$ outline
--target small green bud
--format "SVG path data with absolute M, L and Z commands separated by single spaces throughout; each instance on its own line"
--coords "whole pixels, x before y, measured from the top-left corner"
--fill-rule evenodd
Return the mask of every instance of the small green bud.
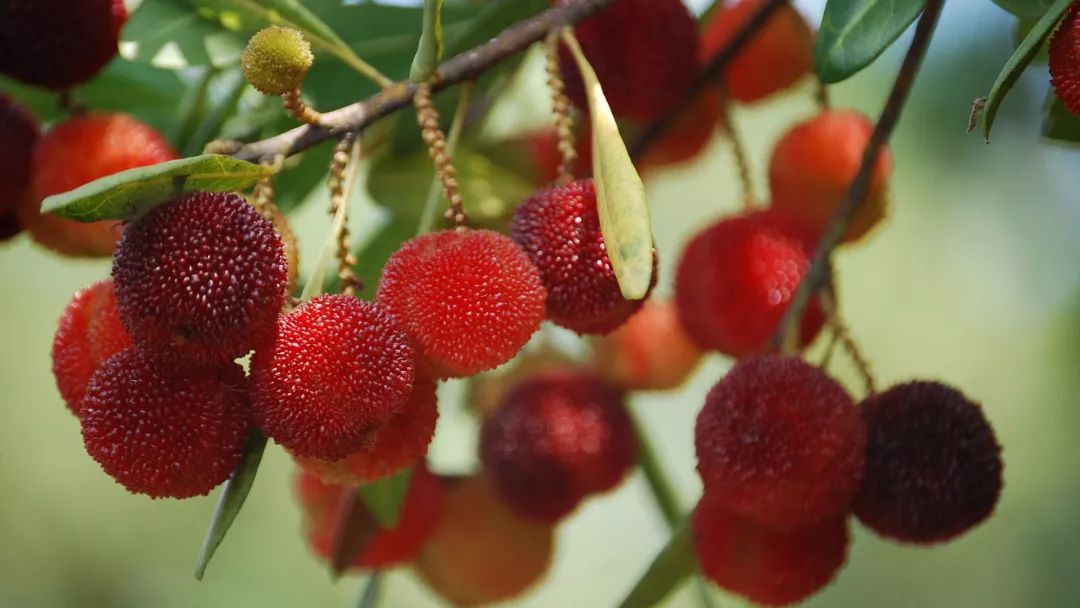
M 302 33 L 294 29 L 280 26 L 271 26 L 256 33 L 249 41 L 242 55 L 241 64 L 246 79 L 254 88 L 267 95 L 283 95 L 299 89 L 307 72 L 313 64 L 314 59 L 309 42 L 303 37 Z

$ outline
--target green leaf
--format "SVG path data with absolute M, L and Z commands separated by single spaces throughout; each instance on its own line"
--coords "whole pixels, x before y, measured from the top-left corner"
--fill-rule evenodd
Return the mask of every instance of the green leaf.
M 237 63 L 247 40 L 236 31 L 225 27 L 220 20 L 210 20 L 203 17 L 185 0 L 145 0 L 131 16 L 121 33 L 120 55 L 130 61 L 145 62 L 164 69 L 180 69 L 196 66 L 226 67 Z
M 260 178 L 273 174 L 273 169 L 222 155 L 202 155 L 120 172 L 94 181 L 67 192 L 48 197 L 42 202 L 42 211 L 77 221 L 86 222 L 105 220 L 128 220 L 141 216 L 156 206 L 187 192 L 198 191 L 231 192 L 253 186 Z
M 393 529 L 398 523 L 401 509 L 408 491 L 411 477 L 411 469 L 407 469 L 388 477 L 369 483 L 360 486 L 358 491 L 365 506 L 383 529 Z
M 845 80 L 867 66 L 895 41 L 923 10 L 927 0 L 828 0 L 815 43 L 815 58 L 818 75 L 823 82 L 830 84 Z
M 1021 43 L 1025 40 L 1037 23 L 1037 19 L 1018 18 L 1014 24 L 1013 31 L 1013 40 L 1014 48 L 1019 47 Z M 1033 63 L 1045 65 L 1049 62 L 1049 44 L 1047 42 L 1040 46 L 1039 51 L 1033 59 Z
M 982 115 L 983 132 L 985 140 L 990 142 L 990 135 L 999 107 L 1025 68 L 1031 63 L 1071 4 L 1073 0 L 1058 0 L 1037 22 L 1006 63 L 999 74 L 988 96 Z
M 656 557 L 647 570 L 620 605 L 621 608 L 646 608 L 657 605 L 680 584 L 696 572 L 697 565 L 689 523 L 685 519 L 673 533 L 667 544 Z
M 593 171 L 601 230 L 609 258 L 623 297 L 630 300 L 637 300 L 645 297 L 651 285 L 653 268 L 653 241 L 649 211 L 644 186 L 619 132 L 618 127 L 595 73 L 573 35 L 566 35 L 565 39 L 577 63 L 587 94 L 592 132 Z
M 207 533 L 196 563 L 195 576 L 196 580 L 202 580 L 209 562 L 242 508 L 253 484 L 267 443 L 267 438 L 257 430 L 252 430 L 250 434 L 240 463 L 225 485 L 220 495 Z
M 444 44 L 441 20 L 443 0 L 425 0 L 421 35 L 416 54 L 413 61 L 410 72 L 410 79 L 415 82 L 422 82 L 431 78 L 435 73 L 442 58 L 444 50 Z
M 1034 20 L 1040 18 L 1052 5 L 1055 0 L 992 0 L 999 6 L 1009 12 L 1017 16 Z
M 1047 105 L 1042 128 L 1042 134 L 1049 139 L 1072 144 L 1080 143 L 1080 116 L 1071 113 L 1052 91 L 1048 95 Z

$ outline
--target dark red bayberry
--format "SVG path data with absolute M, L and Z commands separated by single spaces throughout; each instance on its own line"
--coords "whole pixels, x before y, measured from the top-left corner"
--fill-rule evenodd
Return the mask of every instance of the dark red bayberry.
M 31 177 L 31 160 L 34 146 L 39 136 L 38 124 L 33 115 L 26 109 L 0 92 L 0 215 L 6 215 L 13 211 L 28 194 Z
M 60 393 L 69 409 L 78 417 L 82 399 L 93 373 L 112 356 L 131 346 L 131 342 L 119 318 L 112 281 L 106 279 L 77 292 L 62 314 L 53 342 L 51 352 L 54 376 Z
M 1054 93 L 1071 113 L 1080 116 L 1080 3 L 1074 2 L 1051 39 L 1049 47 L 1049 67 Z
M 955 389 L 936 382 L 915 381 L 899 385 L 865 399 L 859 408 L 867 427 L 868 440 L 865 470 L 861 486 L 853 504 L 854 512 L 864 524 L 881 535 L 905 542 L 924 543 L 942 542 L 962 534 L 988 518 L 994 510 L 1002 489 L 1002 471 L 1001 448 L 980 406 Z

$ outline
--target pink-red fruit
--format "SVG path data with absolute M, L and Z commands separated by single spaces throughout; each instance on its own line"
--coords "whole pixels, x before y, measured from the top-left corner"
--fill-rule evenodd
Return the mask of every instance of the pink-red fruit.
M 28 110 L 0 92 L 0 215 L 6 215 L 13 211 L 28 194 L 31 177 L 31 160 L 33 149 L 39 135 L 37 120 Z
M 1074 2 L 1050 40 L 1049 51 L 1049 67 L 1054 93 L 1071 113 L 1080 116 L 1080 4 Z
M 681 386 L 698 365 L 703 353 L 686 333 L 678 319 L 678 313 L 673 301 L 653 299 L 645 303 L 641 310 L 629 318 L 626 323 L 610 334 L 592 340 L 593 363 L 598 372 L 615 385 L 630 390 L 666 390 Z

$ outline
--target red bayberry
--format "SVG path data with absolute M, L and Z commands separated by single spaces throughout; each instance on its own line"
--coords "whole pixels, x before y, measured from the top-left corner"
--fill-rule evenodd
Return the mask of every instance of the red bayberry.
M 1074 114 L 1080 115 L 1080 4 L 1074 2 L 1059 26 L 1051 38 L 1049 48 L 1049 68 L 1055 95 L 1059 98 L 1068 110 Z
M 641 307 L 644 300 L 628 300 L 623 297 L 609 259 L 600 226 L 594 182 L 588 179 L 542 190 L 523 202 L 516 210 L 512 224 L 513 238 L 536 266 L 547 291 L 547 317 L 555 323 L 581 334 L 609 333 Z M 656 255 L 653 251 L 654 271 L 650 292 L 656 281 Z
M 15 209 L 27 194 L 31 176 L 31 160 L 33 149 L 39 135 L 37 121 L 27 109 L 0 93 L 0 215 L 6 215 Z
M 865 471 L 862 484 L 853 504 L 854 512 L 863 523 L 879 534 L 904 542 L 927 543 L 946 541 L 965 532 L 988 518 L 994 510 L 1002 489 L 1002 471 L 1001 448 L 981 408 L 954 388 L 935 382 L 916 381 L 898 385 L 885 392 L 868 397 L 859 407 L 867 426 L 868 440 Z
M 820 523 L 791 530 L 776 530 L 731 513 L 705 496 L 694 510 L 692 520 L 695 549 L 702 572 L 720 587 L 744 597 L 760 606 L 783 606 L 800 602 L 827 585 L 835 576 L 845 561 L 849 539 L 846 515 L 837 516 Z
M 680 319 L 688 334 L 705 350 L 716 350 L 735 357 L 744 357 L 765 351 L 809 264 L 808 242 L 797 227 L 776 213 L 757 212 L 724 219 L 698 233 L 686 247 L 676 271 L 675 294 Z M 809 344 L 821 329 L 825 318 L 816 299 L 811 302 L 801 322 L 801 345 Z
M 129 226 L 123 234 L 114 257 L 113 274 L 121 317 L 133 340 L 143 349 L 170 363 L 190 365 L 218 364 L 243 355 L 269 337 L 284 303 L 287 267 L 282 241 L 269 222 L 238 195 L 215 193 L 193 193 L 159 206 Z
M 670 109 L 693 79 L 698 67 L 699 38 L 696 22 L 681 0 L 617 0 L 596 15 L 580 23 L 574 31 L 584 53 L 595 71 L 613 112 L 617 117 L 646 122 L 654 120 Z M 580 108 L 586 108 L 584 88 L 575 63 L 569 53 L 564 48 L 560 61 L 567 94 Z
M 112 356 L 131 346 L 131 341 L 119 320 L 112 280 L 105 280 L 77 292 L 62 314 L 52 346 L 53 371 L 60 393 L 68 407 L 74 414 L 79 415 L 82 398 L 93 373 Z
M 710 390 L 696 422 L 695 441 L 699 470 L 707 495 L 732 512 L 770 526 L 787 529 L 807 525 L 836 516 L 847 508 L 860 482 L 866 447 L 866 430 L 845 389 L 819 369 L 793 357 L 765 356 L 740 361 Z
M 545 291 L 537 270 L 517 245 L 506 236 L 487 230 L 470 230 L 465 232 L 445 231 L 428 234 L 406 242 L 386 263 L 376 297 L 398 320 L 417 345 L 433 375 L 442 377 L 471 375 L 498 366 L 512 358 L 538 328 L 544 317 Z
M 415 354 L 408 339 L 391 316 L 381 306 L 346 295 L 323 295 L 308 302 L 280 318 L 274 339 L 257 350 L 251 361 L 251 384 L 256 421 L 266 434 L 296 455 L 327 460 L 340 459 L 360 450 L 373 439 L 372 432 L 402 411 L 413 388 L 415 375 Z
M 50 214 L 40 214 L 39 206 L 42 198 L 68 191 L 92 181 L 122 171 L 172 160 L 177 157 L 164 138 L 151 127 L 124 114 L 90 114 L 73 116 L 56 125 L 40 138 L 34 151 L 32 188 L 35 196 L 27 198 L 19 211 L 20 220 L 36 241 L 44 246 L 69 256 L 106 256 L 111 254 L 120 232 L 118 222 L 112 221 L 81 223 Z
M 873 124 L 862 114 L 849 110 L 834 110 L 824 112 L 811 119 L 796 125 L 781 138 L 774 149 L 770 163 L 769 176 L 773 208 L 802 223 L 813 233 L 822 234 L 843 199 L 861 164 L 863 154 L 873 132 Z M 848 242 L 860 239 L 887 216 L 888 199 L 887 182 L 892 169 L 891 152 L 886 147 L 877 161 L 867 199 L 861 204 L 843 238 Z
M 119 33 L 127 18 L 127 12 L 123 0 L 8 0 L 0 5 L 0 71 L 25 83 L 63 90 L 91 79 L 117 54 Z
M 360 450 L 338 461 L 328 461 L 299 457 L 298 461 L 304 468 L 333 483 L 357 485 L 391 475 L 414 464 L 425 456 L 434 434 L 438 417 L 435 382 L 417 377 L 411 394 L 400 411 L 385 423 L 371 431 Z
M 592 374 L 577 372 L 557 372 L 539 376 L 521 383 L 505 396 L 501 407 L 485 421 L 480 444 L 481 459 L 504 497 L 519 513 L 541 521 L 554 522 L 570 513 L 586 495 L 610 490 L 619 483 L 634 463 L 637 446 L 632 424 L 625 410 L 622 393 Z
M 676 308 L 673 301 L 653 299 L 649 301 L 620 328 L 608 335 L 595 339 L 592 344 L 594 362 L 599 372 L 616 385 L 628 390 L 664 390 L 679 387 L 693 371 L 701 359 L 701 351 L 685 331 L 679 321 Z
M 205 494 L 227 479 L 240 461 L 250 419 L 244 375 L 240 367 L 231 363 L 221 368 L 186 370 L 178 374 L 131 348 L 109 359 L 92 377 L 83 400 L 80 414 L 86 450 L 108 474 L 130 491 L 156 497 L 183 498 Z
M 774 13 L 726 68 L 723 81 L 727 92 L 732 98 L 744 103 L 757 101 L 790 87 L 802 77 L 813 71 L 813 34 L 803 17 L 790 4 L 783 4 Z M 707 61 L 729 44 L 732 38 L 763 5 L 765 0 L 739 0 L 733 4 L 719 8 L 706 27 L 702 37 L 702 56 Z

